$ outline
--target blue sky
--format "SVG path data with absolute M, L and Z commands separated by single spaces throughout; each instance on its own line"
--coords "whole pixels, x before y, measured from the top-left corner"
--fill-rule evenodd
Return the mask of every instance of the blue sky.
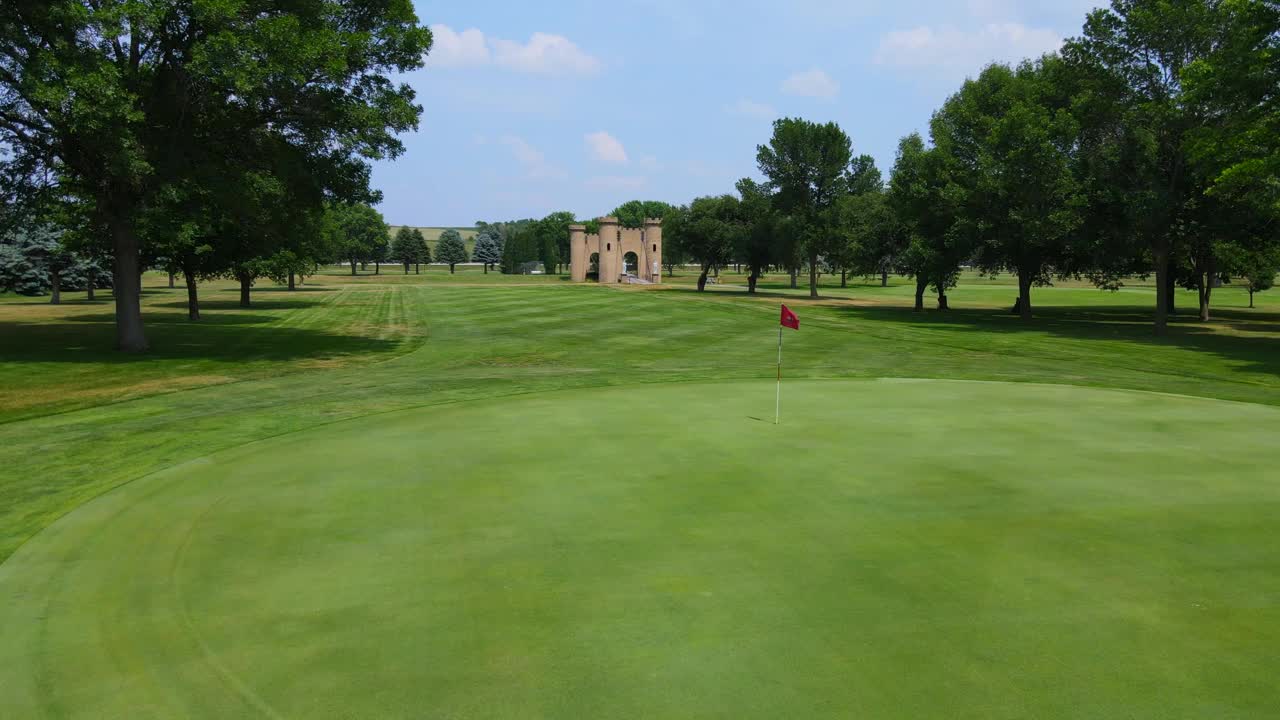
M 887 176 L 898 138 L 911 131 L 925 132 L 930 114 L 962 81 L 992 60 L 1013 61 L 1057 48 L 1063 38 L 1076 35 L 1095 0 L 920 0 L 872 1 L 641 0 L 526 2 L 417 2 L 419 18 L 435 30 L 435 45 L 424 68 L 405 76 L 425 108 L 418 132 L 404 136 L 406 151 L 398 160 L 376 164 L 373 184 L 385 194 L 380 209 L 390 224 L 469 225 L 475 221 L 536 217 L 564 209 L 583 217 L 596 217 L 632 197 L 684 203 L 696 196 L 731 192 L 737 178 L 756 175 L 755 146 L 768 140 L 771 120 L 785 115 L 839 123 L 853 139 L 855 153 L 870 153 Z

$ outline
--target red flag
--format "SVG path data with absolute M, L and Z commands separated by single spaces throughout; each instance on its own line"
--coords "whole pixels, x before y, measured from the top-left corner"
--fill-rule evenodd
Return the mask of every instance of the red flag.
M 784 304 L 781 307 L 781 314 L 780 323 L 782 326 L 797 330 L 799 329 L 799 320 L 797 315 L 793 312 Z

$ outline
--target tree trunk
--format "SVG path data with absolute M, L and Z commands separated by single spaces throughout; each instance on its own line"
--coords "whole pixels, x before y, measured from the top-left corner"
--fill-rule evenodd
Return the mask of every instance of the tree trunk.
M 450 270 L 450 274 L 454 274 L 455 270 L 455 266 L 452 262 L 449 265 Z
M 1210 320 L 1210 304 L 1214 280 L 1217 274 L 1215 257 L 1210 256 L 1205 263 L 1205 272 L 1197 274 L 1197 279 L 1199 287 L 1199 321 L 1206 322 Z
M 704 267 L 701 271 L 697 283 L 697 291 L 702 293 L 705 289 L 709 268 Z
M 375 262 L 375 275 L 380 275 L 380 262 Z
M 95 290 L 96 278 L 94 277 L 94 273 L 91 272 L 87 284 L 87 300 L 91 302 L 95 300 Z
M 1249 292 L 1249 308 L 1254 308 L 1254 291 L 1251 287 L 1248 292 Z
M 921 275 L 917 275 L 916 279 L 916 283 L 914 309 L 915 312 L 922 312 L 924 309 L 923 296 L 927 288 L 928 284 L 927 276 Z
M 748 277 L 748 294 L 756 294 L 756 288 L 758 280 L 758 274 L 754 272 Z
M 798 285 L 798 268 L 789 268 L 790 278 L 790 289 L 797 289 Z
M 818 298 L 817 281 L 818 276 L 817 257 L 817 253 L 810 253 L 809 276 L 810 298 Z
M 1165 335 L 1167 331 L 1167 324 L 1170 306 L 1172 302 L 1171 274 L 1169 270 L 1169 252 L 1167 247 L 1157 249 L 1155 253 L 1155 264 L 1157 291 L 1156 307 L 1154 319 L 1154 331 L 1156 335 Z
M 361 270 L 367 271 L 367 263 L 366 261 L 362 261 L 360 262 L 361 268 Z
M 719 278 L 719 271 L 720 269 L 718 265 L 714 268 L 714 277 Z
M 290 292 L 295 290 L 295 275 L 291 270 L 288 275 L 288 279 L 287 288 Z
M 881 288 L 887 287 L 888 274 L 887 270 L 881 270 Z
M 1032 310 L 1030 294 L 1031 290 L 1031 280 L 1028 274 L 1024 273 L 1019 275 L 1019 314 L 1022 320 L 1027 321 L 1032 320 Z
M 193 271 L 184 268 L 183 273 L 187 288 L 188 302 L 188 313 L 190 321 L 200 321 L 200 316 L 197 284 Z
M 414 265 L 415 271 L 415 275 L 420 274 L 420 263 L 415 262 Z
M 113 271 L 113 293 L 115 304 L 116 332 L 116 349 L 126 352 L 141 352 L 148 349 L 140 307 L 141 285 L 139 271 L 139 243 L 130 220 L 113 212 L 106 220 L 111 234 L 114 254 Z
M 355 259 L 352 259 L 350 263 L 351 276 L 356 276 L 357 274 L 356 268 L 357 262 Z
M 937 295 L 937 309 L 940 311 L 945 311 L 949 310 L 949 305 L 947 296 L 942 288 L 939 287 Z
M 240 285 L 240 297 L 239 306 L 247 308 L 250 307 L 250 295 L 251 279 L 246 275 L 239 277 Z
M 1167 292 L 1165 306 L 1169 316 L 1173 316 L 1177 314 L 1176 304 L 1177 290 L 1177 285 L 1175 273 L 1174 273 L 1171 264 L 1167 271 L 1165 284 L 1167 288 Z
M 52 286 L 50 304 L 59 305 L 61 301 L 60 273 L 57 269 L 53 269 L 50 273 L 50 278 Z
M 484 274 L 488 274 L 489 267 L 487 263 L 485 263 L 483 267 L 484 267 Z
M 847 288 L 847 272 L 844 268 L 841 271 L 841 288 Z
M 175 275 L 171 270 L 168 274 L 168 287 L 172 290 L 175 286 Z

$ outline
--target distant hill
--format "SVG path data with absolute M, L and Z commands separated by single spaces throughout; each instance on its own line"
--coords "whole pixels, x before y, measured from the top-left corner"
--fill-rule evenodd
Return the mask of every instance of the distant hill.
M 436 245 L 441 234 L 448 229 L 457 230 L 464 240 L 469 254 L 474 251 L 474 245 L 477 228 L 473 227 L 416 227 L 424 236 L 434 256 Z M 391 225 L 388 230 L 392 238 L 401 226 Z M 409 226 L 412 230 L 416 226 Z

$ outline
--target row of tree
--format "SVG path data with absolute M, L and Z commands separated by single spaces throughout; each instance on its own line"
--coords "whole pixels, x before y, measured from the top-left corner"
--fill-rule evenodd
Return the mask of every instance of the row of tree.
M 1118 0 L 1088 16 L 1082 35 L 1067 42 L 1061 52 L 1012 66 L 993 64 L 949 98 L 931 119 L 929 142 L 915 133 L 903 138 L 887 184 L 868 156 L 853 156 L 851 139 L 835 124 L 784 118 L 775 122 L 770 142 L 757 148 L 757 162 L 766 182 L 739 181 L 736 195 L 700 198 L 671 212 L 664 223 L 667 252 L 686 256 L 701 265 L 700 290 L 709 272 L 734 262 L 749 268 L 749 292 L 766 268 L 784 267 L 794 278 L 807 267 L 811 295 L 816 296 L 818 272 L 887 277 L 893 271 L 916 279 L 916 309 L 931 288 L 942 310 L 965 265 L 987 273 L 1013 273 L 1020 281 L 1016 313 L 1032 316 L 1032 289 L 1060 278 L 1087 278 L 1103 288 L 1117 288 L 1130 276 L 1155 276 L 1157 291 L 1154 326 L 1163 333 L 1177 286 L 1198 290 L 1201 318 L 1208 320 L 1213 288 L 1223 282 L 1244 282 L 1252 292 L 1270 288 L 1280 264 L 1280 4 L 1266 0 Z
M 433 38 L 418 20 L 411 0 L 192 3 L 181 0 L 48 0 L 0 3 L 0 231 L 45 224 L 65 229 L 58 240 L 68 252 L 111 264 L 118 348 L 134 352 L 148 348 L 140 308 L 141 271 L 148 266 L 167 266 L 185 277 L 193 294 L 199 277 L 222 273 L 240 280 L 244 298 L 255 276 L 302 276 L 329 252 L 333 225 L 366 230 L 372 219 L 345 222 L 380 197 L 369 184 L 370 161 L 397 157 L 404 149 L 396 135 L 416 127 L 422 110 L 411 87 L 392 78 L 421 66 Z

